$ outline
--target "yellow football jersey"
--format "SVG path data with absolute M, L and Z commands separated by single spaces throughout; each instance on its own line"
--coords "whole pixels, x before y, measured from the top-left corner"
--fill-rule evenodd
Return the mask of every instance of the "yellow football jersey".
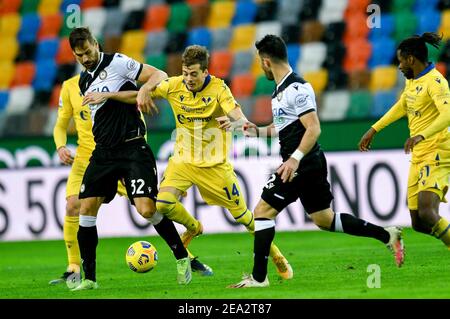
M 410 132 L 410 136 L 422 135 L 425 139 L 415 146 L 412 153 L 412 161 L 415 162 L 426 160 L 435 160 L 430 158 L 437 150 L 450 151 L 450 135 L 448 129 L 449 123 L 439 123 L 434 120 L 441 114 L 450 114 L 450 93 L 447 80 L 430 64 L 429 70 L 425 69 L 425 74 L 415 79 L 410 79 L 406 80 L 405 88 L 398 102 L 392 107 L 390 111 L 372 126 L 377 132 L 394 121 L 404 116 L 408 117 L 408 125 Z M 436 131 L 437 126 L 445 128 Z
M 77 75 L 63 82 L 59 102 L 58 115 L 54 131 L 54 137 L 56 148 L 66 145 L 67 139 L 67 132 L 66 132 L 70 119 L 73 118 L 78 136 L 77 142 L 78 146 L 76 156 L 89 158 L 95 146 L 95 144 L 92 132 L 92 122 L 88 105 L 81 105 L 83 97 L 82 96 L 78 84 L 80 75 Z
M 228 86 L 221 79 L 208 75 L 206 79 L 202 90 L 198 92 L 193 92 L 189 91 L 183 81 L 183 76 L 171 77 L 160 83 L 152 93 L 152 98 L 162 98 L 167 99 L 170 104 L 174 114 L 177 129 L 176 140 L 173 159 L 192 164 L 201 167 L 210 167 L 227 161 L 228 156 L 229 144 L 231 144 L 231 134 L 222 129 L 219 129 L 219 124 L 216 118 L 227 114 L 238 105 L 233 96 Z

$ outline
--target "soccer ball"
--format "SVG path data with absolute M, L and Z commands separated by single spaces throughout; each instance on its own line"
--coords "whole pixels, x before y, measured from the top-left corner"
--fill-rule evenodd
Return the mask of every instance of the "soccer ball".
M 158 258 L 157 251 L 154 245 L 146 241 L 138 241 L 129 246 L 126 253 L 126 262 L 130 269 L 134 271 L 134 272 L 143 273 L 147 272 L 153 269 L 157 264 Z

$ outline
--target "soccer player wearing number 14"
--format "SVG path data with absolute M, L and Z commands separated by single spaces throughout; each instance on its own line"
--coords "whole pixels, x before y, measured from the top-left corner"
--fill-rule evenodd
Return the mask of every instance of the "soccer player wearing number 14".
M 320 132 L 320 123 L 318 118 L 314 92 L 310 84 L 294 73 L 288 63 L 286 45 L 280 37 L 273 35 L 267 35 L 255 44 L 261 61 L 261 66 L 269 80 L 275 80 L 277 85 L 272 97 L 273 124 L 265 128 L 258 128 L 255 124 L 248 122 L 242 128 L 247 135 L 258 135 L 273 136 L 278 134 L 280 143 L 280 151 L 283 163 L 271 177 L 263 190 L 261 198 L 255 209 L 254 263 L 252 274 L 244 276 L 242 281 L 228 287 L 233 288 L 242 288 L 265 287 L 269 286 L 267 275 L 267 258 L 270 245 L 275 237 L 275 218 L 286 206 L 300 198 L 305 210 L 313 221 L 319 228 L 330 231 L 341 232 L 358 236 L 371 237 L 384 243 L 393 251 L 397 267 L 403 263 L 404 253 L 400 229 L 393 227 L 384 228 L 367 222 L 352 215 L 334 212 L 329 206 L 333 198 L 327 178 L 327 163 L 323 152 L 317 142 Z

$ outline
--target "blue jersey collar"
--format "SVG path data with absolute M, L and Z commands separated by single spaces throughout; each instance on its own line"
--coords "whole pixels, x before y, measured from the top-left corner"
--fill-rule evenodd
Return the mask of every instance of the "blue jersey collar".
M 194 95 L 194 97 L 196 93 L 201 91 L 210 83 L 211 79 L 211 75 L 209 74 L 208 74 L 200 90 L 196 92 L 192 92 Z M 183 79 L 183 83 L 186 85 L 184 80 Z
M 423 76 L 433 69 L 434 67 L 435 69 L 435 64 L 431 62 L 430 61 L 428 65 L 425 69 L 419 73 L 415 79 L 417 79 Z

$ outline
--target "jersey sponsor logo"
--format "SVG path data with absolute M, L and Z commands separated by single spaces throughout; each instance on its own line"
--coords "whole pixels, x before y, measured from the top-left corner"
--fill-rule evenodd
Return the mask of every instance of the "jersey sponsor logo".
M 107 74 L 106 70 L 102 70 L 101 72 L 100 70 L 99 77 L 101 80 L 105 80 L 107 76 Z
M 295 105 L 300 106 L 306 103 L 307 96 L 303 94 L 298 94 L 295 99 Z
M 131 71 L 132 70 L 136 69 L 137 66 L 135 60 L 129 60 L 127 63 L 127 69 Z
M 211 98 L 212 97 L 208 97 L 206 98 L 207 97 L 202 97 L 202 101 L 206 104 L 204 105 L 208 105 L 209 102 L 210 104 Z
M 177 115 L 177 119 L 181 125 L 182 124 L 196 122 L 210 122 L 212 118 L 211 116 L 207 117 L 187 117 L 182 114 L 178 114 L 180 115 Z

